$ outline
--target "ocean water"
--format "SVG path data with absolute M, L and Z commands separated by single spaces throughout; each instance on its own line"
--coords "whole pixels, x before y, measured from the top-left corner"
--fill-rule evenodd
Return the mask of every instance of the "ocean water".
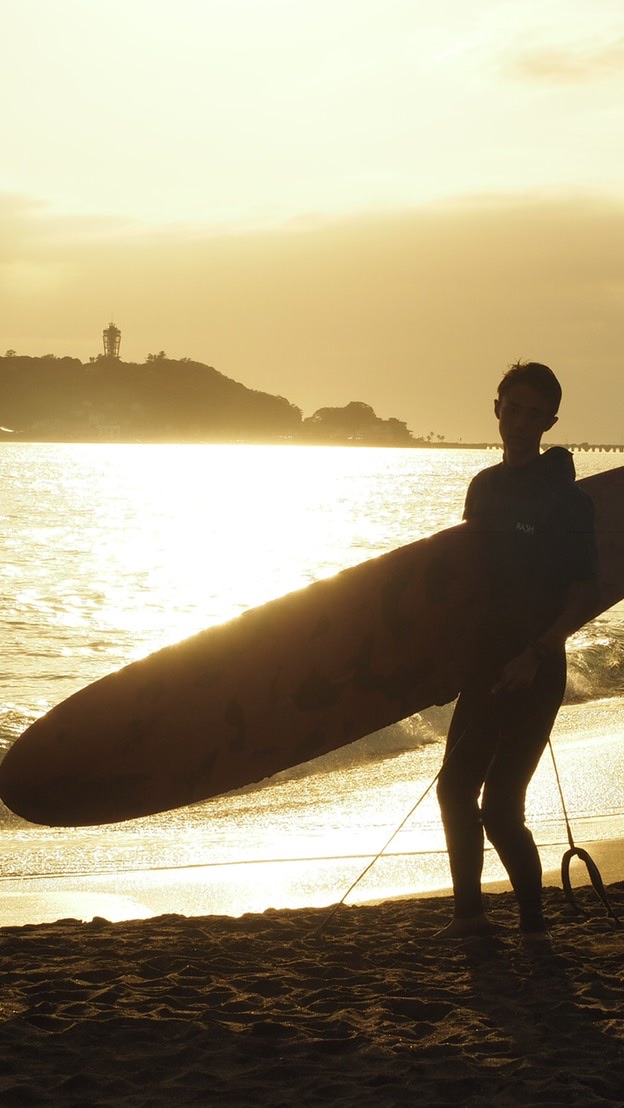
M 35 718 L 82 686 L 151 651 L 326 575 L 458 522 L 470 476 L 501 457 L 496 451 L 433 449 L 416 450 L 223 445 L 25 444 L 0 444 L 0 507 L 2 530 L 0 757 Z M 334 904 L 376 856 L 425 792 L 426 796 L 349 898 L 354 902 L 448 886 L 446 856 L 432 782 L 439 768 L 451 707 L 420 714 L 324 758 L 239 793 L 185 809 L 110 827 L 69 830 L 33 827 L 0 805 L 0 924 L 69 915 L 129 918 L 167 911 L 237 913 L 271 907 Z M 622 709 L 624 702 L 624 605 L 618 605 L 569 641 L 569 690 L 554 733 L 554 747 L 577 842 L 624 836 Z M 528 811 L 546 866 L 556 866 L 567 841 L 553 769 L 546 754 L 530 789 Z M 576 457 L 579 476 L 621 464 L 623 456 L 585 453 Z M 495 855 L 487 854 L 486 877 L 502 877 Z

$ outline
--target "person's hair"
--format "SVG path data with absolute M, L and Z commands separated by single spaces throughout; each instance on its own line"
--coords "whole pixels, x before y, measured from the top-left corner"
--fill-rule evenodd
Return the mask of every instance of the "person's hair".
M 500 400 L 509 389 L 517 384 L 526 384 L 530 385 L 542 394 L 548 402 L 554 415 L 556 415 L 561 401 L 562 393 L 561 385 L 553 372 L 548 366 L 535 362 L 517 362 L 509 367 L 498 387 L 498 399 Z

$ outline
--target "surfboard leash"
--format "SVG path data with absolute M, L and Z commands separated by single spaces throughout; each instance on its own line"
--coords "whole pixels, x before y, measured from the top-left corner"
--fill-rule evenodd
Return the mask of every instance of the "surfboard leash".
M 548 743 L 563 812 L 569 846 L 568 850 L 563 855 L 561 866 L 561 876 L 563 891 L 566 899 L 576 913 L 583 916 L 589 915 L 577 903 L 571 883 L 570 870 L 572 860 L 575 856 L 584 863 L 587 869 L 591 884 L 602 902 L 608 915 L 618 928 L 622 927 L 622 923 L 609 899 L 598 867 L 586 850 L 576 846 L 573 836 L 551 738 L 549 737 Z
M 445 763 L 443 762 L 439 770 L 421 795 L 390 836 L 376 855 L 352 883 L 340 899 L 330 910 L 326 916 L 312 933 L 315 937 L 323 932 L 334 916 L 343 905 L 350 894 L 384 854 L 394 839 L 410 819 L 415 811 L 424 800 L 437 781 Z M 462 735 L 456 746 L 461 740 Z
M 563 855 L 561 867 L 561 877 L 564 894 L 568 902 L 579 915 L 588 916 L 577 903 L 572 888 L 570 874 L 570 866 L 573 858 L 577 857 L 585 863 L 593 887 L 604 905 L 608 915 L 616 927 L 620 928 L 622 923 L 610 902 L 598 867 L 586 850 L 575 845 L 551 738 L 548 741 L 566 827 L 569 848 Z M 448 750 L 439 769 L 424 791 L 375 856 L 351 884 L 342 897 L 330 910 L 311 935 L 318 936 L 323 932 L 351 893 L 379 860 L 437 782 L 448 759 L 455 752 L 470 729 L 471 719 L 450 752 Z
M 431 781 L 376 855 L 354 881 L 346 891 L 339 902 L 332 906 L 326 917 L 322 920 L 319 926 L 313 930 L 312 935 L 317 936 L 323 932 L 333 917 L 344 904 L 347 898 L 383 855 L 394 839 L 406 824 L 437 782 L 448 761 L 453 757 L 470 730 L 474 719 L 474 712 L 469 718 L 467 724 L 450 750 L 446 748 L 440 767 Z
M 446 749 L 441 765 L 434 777 L 376 855 L 352 883 L 343 895 L 340 901 L 333 905 L 327 915 L 313 931 L 311 935 L 316 936 L 321 934 L 338 911 L 344 904 L 347 898 L 383 855 L 398 834 L 409 820 L 437 782 L 448 761 L 455 753 L 469 731 L 474 717 L 471 717 L 454 745 L 450 750 Z

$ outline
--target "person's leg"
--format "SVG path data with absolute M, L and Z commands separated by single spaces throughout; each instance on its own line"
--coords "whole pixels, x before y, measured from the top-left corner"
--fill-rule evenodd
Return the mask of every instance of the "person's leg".
M 521 929 L 525 932 L 538 932 L 546 929 L 542 911 L 542 869 L 539 854 L 532 835 L 525 822 L 525 805 L 526 791 L 546 745 L 565 689 L 565 654 L 555 656 L 541 667 L 532 686 L 522 693 L 498 698 L 501 715 L 501 738 L 486 775 L 482 803 L 482 818 L 485 831 L 506 869 L 518 900 Z
M 483 830 L 479 801 L 482 785 L 497 742 L 497 727 L 493 709 L 493 699 L 489 693 L 481 690 L 461 693 L 456 706 L 449 731 L 444 762 L 438 781 L 437 792 L 445 834 L 454 893 L 454 921 L 445 931 L 452 937 L 481 932 L 487 929 L 481 894 L 481 877 L 483 861 Z

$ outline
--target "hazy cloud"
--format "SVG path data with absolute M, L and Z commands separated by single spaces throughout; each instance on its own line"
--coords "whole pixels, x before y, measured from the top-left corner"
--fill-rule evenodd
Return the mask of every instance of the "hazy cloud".
M 560 428 L 571 439 L 621 440 L 621 320 L 624 291 L 624 205 L 616 202 L 558 196 L 539 201 L 504 197 L 331 222 L 315 221 L 262 231 L 215 234 L 204 228 L 177 227 L 159 231 L 111 226 L 108 234 L 94 233 L 95 221 L 80 234 L 78 222 L 49 218 L 12 200 L 3 211 L 21 211 L 0 277 L 0 349 L 15 348 L 20 352 L 69 354 L 86 360 L 101 350 L 101 331 L 112 315 L 122 331 L 122 358 L 142 361 L 147 353 L 163 349 L 172 357 L 191 356 L 254 388 L 284 395 L 310 415 L 318 407 L 363 399 L 382 416 L 404 419 L 416 434 L 433 432 L 464 439 L 490 438 L 496 433 L 490 407 L 495 383 L 507 364 L 521 356 L 549 362 L 562 376 L 566 392 Z
M 536 48 L 527 48 L 508 60 L 504 68 L 507 75 L 517 79 L 554 84 L 577 84 L 597 81 L 616 75 L 621 75 L 624 63 L 624 34 L 610 42 L 587 48 L 575 46 L 556 46 Z

